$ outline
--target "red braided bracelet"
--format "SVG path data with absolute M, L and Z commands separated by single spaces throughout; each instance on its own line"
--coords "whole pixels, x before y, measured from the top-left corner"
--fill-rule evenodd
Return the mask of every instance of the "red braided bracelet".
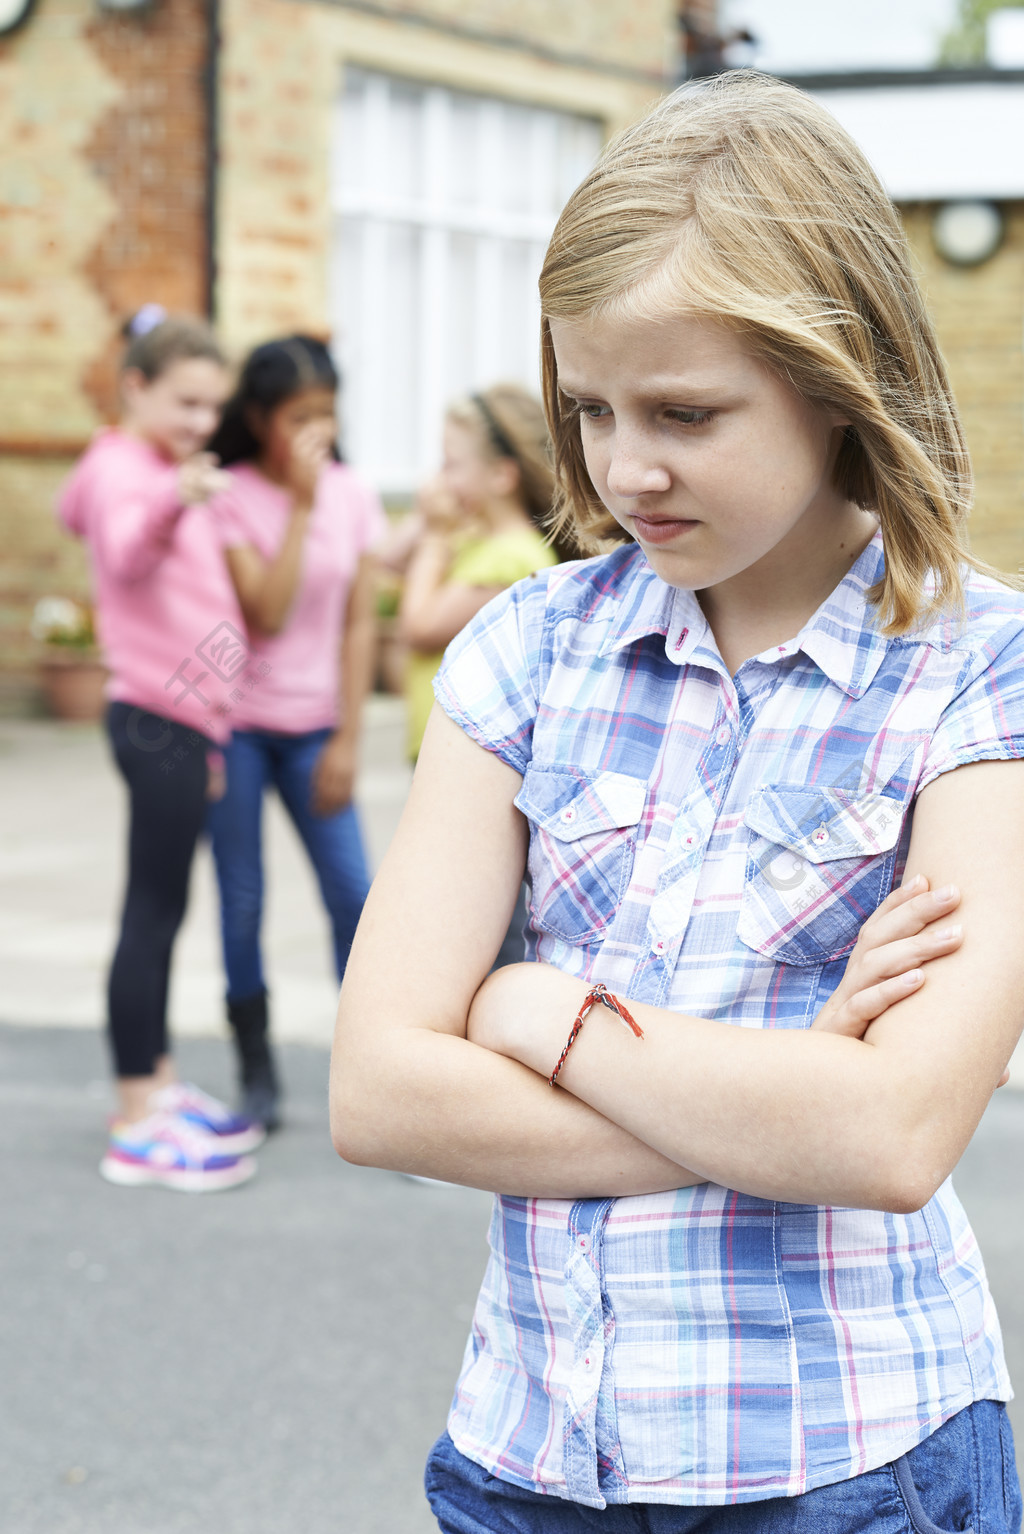
M 574 1022 L 567 1041 L 555 1067 L 548 1079 L 549 1085 L 554 1086 L 557 1078 L 573 1045 L 581 1031 L 586 1018 L 595 1005 L 602 1004 L 615 1013 L 637 1038 L 644 1038 L 643 1031 L 623 1003 L 602 983 L 598 983 L 588 991 Z

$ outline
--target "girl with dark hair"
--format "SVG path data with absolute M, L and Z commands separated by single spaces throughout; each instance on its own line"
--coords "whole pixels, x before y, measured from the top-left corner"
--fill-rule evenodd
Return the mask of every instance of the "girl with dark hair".
M 228 384 L 223 360 L 211 331 L 198 320 L 168 317 L 149 304 L 126 329 L 128 344 L 121 375 L 123 410 L 120 425 L 97 435 L 62 492 L 59 510 L 64 524 L 90 544 L 99 634 L 109 671 L 107 729 L 130 799 L 128 872 L 121 931 L 109 978 L 109 1029 L 117 1074 L 118 1111 L 100 1171 L 111 1182 L 133 1185 L 155 1183 L 193 1192 L 221 1188 L 246 1180 L 256 1168 L 248 1152 L 264 1138 L 261 1128 L 232 1116 L 222 1103 L 176 1079 L 167 1038 L 167 993 L 172 947 L 184 914 L 193 852 L 203 824 L 210 781 L 219 769 L 215 749 L 228 737 L 226 672 L 246 665 L 238 604 L 225 573 L 215 524 L 206 505 L 222 479 L 203 445 L 217 421 Z
M 233 695 L 226 793 L 211 809 L 210 826 L 220 892 L 228 1013 L 239 1054 L 244 1113 L 272 1129 L 278 1121 L 278 1083 L 268 1039 L 268 1003 L 260 946 L 263 889 L 261 814 L 264 791 L 275 786 L 310 856 L 332 925 L 335 965 L 341 978 L 368 886 L 366 864 L 352 797 L 361 713 L 374 666 L 375 622 L 369 549 L 385 527 L 381 502 L 340 459 L 335 442 L 338 377 L 326 345 L 313 337 L 298 335 L 264 344 L 251 353 L 210 447 L 228 473 L 228 486 L 216 501 L 228 569 L 244 616 L 259 683 Z

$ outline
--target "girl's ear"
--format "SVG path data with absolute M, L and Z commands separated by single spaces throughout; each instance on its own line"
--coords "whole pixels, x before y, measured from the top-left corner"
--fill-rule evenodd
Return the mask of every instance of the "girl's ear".
M 122 398 L 126 407 L 131 408 L 148 386 L 148 381 L 140 369 L 132 367 L 127 369 L 121 374 L 120 387 Z

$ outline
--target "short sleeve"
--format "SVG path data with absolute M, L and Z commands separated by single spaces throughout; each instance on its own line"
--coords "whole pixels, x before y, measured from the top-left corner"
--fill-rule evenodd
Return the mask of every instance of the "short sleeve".
M 362 556 L 381 542 L 387 530 L 387 518 L 380 496 L 347 465 L 340 465 L 335 470 L 347 514 L 346 523 L 353 531 L 357 555 Z
M 361 523 L 361 553 L 368 553 L 381 542 L 387 530 L 387 519 L 381 499 L 370 487 L 363 486 L 363 513 Z
M 222 550 L 252 543 L 252 535 L 241 499 L 235 488 L 231 486 L 211 499 L 207 507 L 207 514 L 214 529 L 216 537 Z
M 518 535 L 476 541 L 459 554 L 453 563 L 451 579 L 461 584 L 483 586 L 509 586 L 552 563 L 545 546 L 540 538 Z
M 994 633 L 971 657 L 951 702 L 946 706 L 929 743 L 918 785 L 918 791 L 939 776 L 964 765 L 983 760 L 1008 760 L 1024 758 L 1024 621 L 1016 617 Z
M 491 599 L 449 646 L 434 681 L 435 697 L 448 716 L 484 748 L 522 775 L 531 759 L 533 730 L 538 708 L 540 666 L 544 636 L 546 584 L 536 576 Z

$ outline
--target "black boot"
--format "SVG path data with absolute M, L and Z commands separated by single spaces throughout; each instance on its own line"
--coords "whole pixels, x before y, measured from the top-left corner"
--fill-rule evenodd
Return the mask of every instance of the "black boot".
M 241 1094 L 240 1111 L 244 1117 L 263 1125 L 269 1133 L 279 1126 L 279 1085 L 268 1038 L 268 1000 L 266 991 L 262 991 L 241 1001 L 227 1003 L 228 1018 L 234 1034 L 238 1054 Z

